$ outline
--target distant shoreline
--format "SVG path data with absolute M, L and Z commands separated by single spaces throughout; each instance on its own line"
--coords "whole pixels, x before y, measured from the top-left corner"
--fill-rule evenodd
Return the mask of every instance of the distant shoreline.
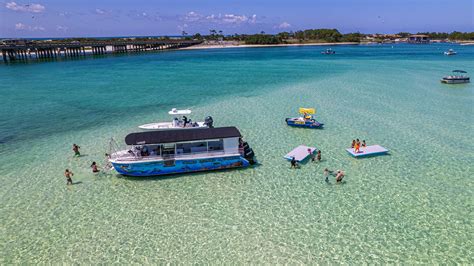
M 203 44 L 195 45 L 183 48 L 178 49 L 181 50 L 186 50 L 209 49 L 216 49 L 237 48 L 250 48 L 273 47 L 279 47 L 302 46 L 322 46 L 345 45 L 358 45 L 361 43 L 355 42 L 339 42 L 337 43 L 305 43 L 283 44 Z

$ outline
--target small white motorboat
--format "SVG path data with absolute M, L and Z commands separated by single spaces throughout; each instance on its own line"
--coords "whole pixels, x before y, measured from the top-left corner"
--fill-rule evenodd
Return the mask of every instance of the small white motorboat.
M 336 54 L 336 52 L 330 48 L 326 49 L 326 50 L 321 52 L 321 54 L 329 55 L 334 54 Z
M 456 52 L 452 49 L 448 49 L 450 50 L 444 52 L 444 55 L 451 56 L 451 55 L 455 55 L 458 53 Z
M 470 78 L 465 74 L 468 72 L 461 70 L 454 70 L 452 75 L 446 76 L 441 79 L 441 83 L 450 84 L 457 84 L 468 83 L 470 82 Z
M 177 129 L 198 128 L 213 128 L 213 120 L 211 116 L 206 117 L 205 122 L 195 122 L 185 116 L 191 114 L 191 110 L 187 109 L 181 110 L 174 108 L 167 113 L 173 116 L 172 121 L 168 122 L 161 122 L 145 124 L 138 127 L 146 130 L 170 130 Z

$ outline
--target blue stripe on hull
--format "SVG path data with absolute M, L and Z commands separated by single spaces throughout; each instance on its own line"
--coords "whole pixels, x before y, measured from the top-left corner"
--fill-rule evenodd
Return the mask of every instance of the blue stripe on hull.
M 307 122 L 304 124 L 298 124 L 292 121 L 287 121 L 287 125 L 290 126 L 296 127 L 313 128 L 320 128 L 325 124 L 321 124 L 321 123 L 317 125 L 315 125 L 311 122 Z
M 112 163 L 116 171 L 123 175 L 132 176 L 153 176 L 184 173 L 202 171 L 206 171 L 242 167 L 246 167 L 250 165 L 248 161 L 242 157 L 238 156 L 230 156 L 232 157 L 208 158 L 204 159 L 176 160 L 173 165 L 172 161 L 162 162 L 164 161 L 144 162 L 127 164 L 117 163 Z

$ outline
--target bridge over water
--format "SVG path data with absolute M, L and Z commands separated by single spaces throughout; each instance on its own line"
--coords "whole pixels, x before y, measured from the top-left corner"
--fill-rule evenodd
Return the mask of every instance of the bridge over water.
M 190 46 L 201 43 L 201 41 L 189 40 L 180 40 L 150 39 L 148 40 L 106 40 L 88 41 L 82 42 L 78 41 L 66 42 L 57 41 L 49 42 L 45 41 L 8 43 L 0 44 L 0 51 L 4 62 L 10 62 L 20 60 L 43 59 L 52 59 L 62 57 L 77 57 L 89 55 L 96 55 L 148 51 L 172 49 L 177 49 Z

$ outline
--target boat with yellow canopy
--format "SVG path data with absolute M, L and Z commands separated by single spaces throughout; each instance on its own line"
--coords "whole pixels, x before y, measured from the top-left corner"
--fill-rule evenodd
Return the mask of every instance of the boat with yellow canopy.
M 316 115 L 316 109 L 314 108 L 299 108 L 299 113 L 303 116 L 291 118 L 286 118 L 285 120 L 287 124 L 287 125 L 295 127 L 316 128 L 322 128 L 324 124 L 317 121 L 316 121 L 312 115 Z

